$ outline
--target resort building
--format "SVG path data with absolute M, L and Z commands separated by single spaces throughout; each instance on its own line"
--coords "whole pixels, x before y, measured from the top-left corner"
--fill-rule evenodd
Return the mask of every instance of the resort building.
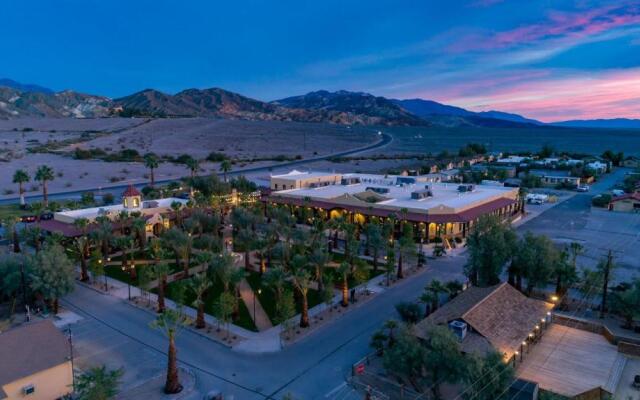
M 421 321 L 416 326 L 416 337 L 426 339 L 425 335 L 430 327 L 439 325 L 448 326 L 459 339 L 462 351 L 466 354 L 476 354 L 481 356 L 491 351 L 496 351 L 503 355 L 505 360 L 509 360 L 537 337 L 543 325 L 550 323 L 550 313 L 555 304 L 527 297 L 506 282 L 489 287 L 471 287 L 463 292 Z
M 147 236 L 156 236 L 170 225 L 170 221 L 174 213 L 173 207 L 177 204 L 181 207 L 187 204 L 187 200 L 178 198 L 169 198 L 150 200 L 143 200 L 143 195 L 131 184 L 123 193 L 121 203 L 108 206 L 88 208 L 54 213 L 53 219 L 41 222 L 40 227 L 49 233 L 58 232 L 67 237 L 74 237 L 82 234 L 75 224 L 78 219 L 85 219 L 92 223 L 99 217 L 105 217 L 112 221 L 114 230 L 119 230 L 123 225 L 128 223 L 120 218 L 123 213 L 132 216 L 139 216 L 145 219 Z
M 451 183 L 431 183 L 428 176 L 399 176 L 350 173 L 346 174 L 324 174 L 316 172 L 301 172 L 296 170 L 294 174 L 272 176 L 272 192 L 263 199 L 265 203 L 285 205 L 301 220 L 315 218 L 329 219 L 344 216 L 354 223 L 361 225 L 372 219 L 384 220 L 390 218 L 413 222 L 417 240 L 427 242 L 466 237 L 471 227 L 481 216 L 490 214 L 499 216 L 505 220 L 511 220 L 519 216 L 523 210 L 523 203 L 519 196 L 518 189 L 492 185 L 478 185 Z M 284 176 L 287 180 L 287 189 L 282 189 Z
M 578 177 L 571 176 L 571 172 L 567 170 L 539 170 L 533 169 L 528 171 L 529 174 L 539 177 L 543 186 L 548 187 L 554 187 L 558 185 L 580 186 L 582 182 L 582 178 Z
M 0 386 L 0 399 L 14 400 L 21 399 L 45 400 L 58 399 L 71 394 L 73 381 L 70 357 L 70 346 L 66 337 L 48 320 L 31 323 L 0 333 Z
M 623 166 L 629 168 L 633 168 L 635 169 L 640 168 L 640 157 L 632 156 L 628 156 L 622 163 Z

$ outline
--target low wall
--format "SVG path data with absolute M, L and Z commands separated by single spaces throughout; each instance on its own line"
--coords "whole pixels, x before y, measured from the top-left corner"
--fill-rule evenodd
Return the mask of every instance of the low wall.
M 618 352 L 628 355 L 640 357 L 640 344 L 631 343 L 624 341 L 619 341 L 618 344 Z
M 553 322 L 562 325 L 581 330 L 603 335 L 611 344 L 616 345 L 623 342 L 629 345 L 640 347 L 640 340 L 632 337 L 620 336 L 612 332 L 603 324 L 599 322 L 561 314 L 554 314 L 553 318 Z

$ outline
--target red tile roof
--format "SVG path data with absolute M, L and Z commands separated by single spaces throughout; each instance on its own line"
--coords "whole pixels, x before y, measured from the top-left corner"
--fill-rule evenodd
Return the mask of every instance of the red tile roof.
M 633 193 L 629 193 L 619 196 L 612 198 L 611 203 L 612 203 L 623 200 L 631 199 L 640 201 L 640 194 L 639 192 L 635 192 Z
M 127 189 L 123 192 L 122 196 L 124 197 L 141 196 L 141 193 L 131 184 L 130 184 Z
M 483 215 L 516 203 L 516 200 L 505 198 L 500 198 L 466 210 L 459 213 L 443 214 L 407 213 L 407 220 L 415 222 L 434 223 L 462 223 L 471 221 Z M 387 217 L 393 214 L 399 217 L 398 211 L 394 210 L 376 208 L 375 206 L 365 206 L 339 205 L 329 201 L 314 200 L 306 201 L 304 199 L 274 196 L 270 196 L 266 200 L 276 203 L 327 209 L 344 209 L 348 211 L 360 213 L 366 215 L 381 217 Z

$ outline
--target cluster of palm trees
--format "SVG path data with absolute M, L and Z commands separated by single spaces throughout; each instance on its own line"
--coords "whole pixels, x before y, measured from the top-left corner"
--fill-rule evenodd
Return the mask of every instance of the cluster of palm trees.
M 55 179 L 55 174 L 53 169 L 46 165 L 42 165 L 37 168 L 33 177 L 34 180 L 40 182 L 42 190 L 43 200 L 43 204 L 45 208 L 48 206 L 48 182 L 49 182 Z M 13 183 L 18 185 L 20 200 L 20 205 L 25 207 L 25 185 L 31 181 L 31 176 L 27 170 L 19 169 L 15 171 L 12 179 Z
M 155 185 L 155 170 L 160 166 L 160 158 L 154 153 L 150 152 L 143 156 L 143 162 L 145 167 L 149 169 L 149 186 L 153 188 Z M 200 161 L 192 157 L 187 157 L 184 162 L 185 166 L 189 171 L 191 180 L 195 178 L 200 170 Z M 224 178 L 224 182 L 227 182 L 227 175 L 232 169 L 231 161 L 225 158 L 220 164 L 219 169 L 223 174 Z

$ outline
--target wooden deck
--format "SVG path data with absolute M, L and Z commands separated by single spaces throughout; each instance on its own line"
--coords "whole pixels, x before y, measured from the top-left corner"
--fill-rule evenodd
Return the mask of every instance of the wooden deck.
M 516 373 L 519 378 L 537 382 L 541 388 L 566 396 L 574 396 L 596 387 L 608 388 L 612 383 L 615 387 L 615 383 L 610 381 L 616 376 L 616 366 L 620 360 L 616 347 L 612 345 L 601 335 L 559 325 L 552 324 L 540 341 L 530 349 L 529 354 L 525 351 L 523 363 L 518 366 Z

